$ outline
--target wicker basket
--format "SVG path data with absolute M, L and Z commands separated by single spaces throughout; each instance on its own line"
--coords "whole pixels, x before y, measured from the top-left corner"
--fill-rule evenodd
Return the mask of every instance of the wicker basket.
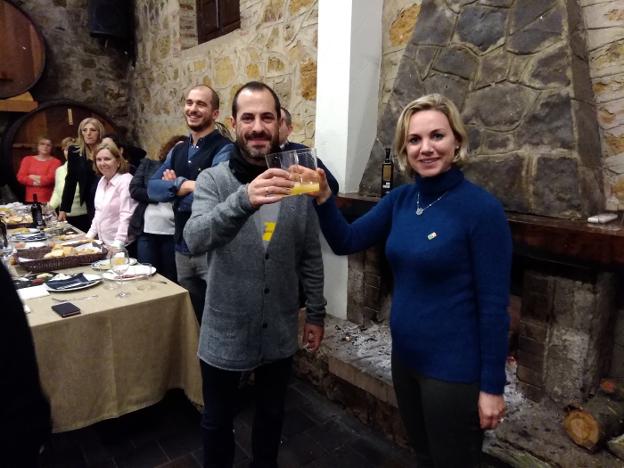
M 36 248 L 18 251 L 16 255 L 17 263 L 22 267 L 30 272 L 36 273 L 62 269 L 75 267 L 90 264 L 106 257 L 108 251 L 103 247 L 102 252 L 89 254 L 54 258 L 43 258 L 43 256 L 52 250 L 51 247 Z M 19 257 L 33 260 L 27 261 L 20 261 Z

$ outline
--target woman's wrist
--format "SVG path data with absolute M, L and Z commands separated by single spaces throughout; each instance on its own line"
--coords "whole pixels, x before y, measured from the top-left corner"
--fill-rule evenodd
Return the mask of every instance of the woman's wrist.
M 328 190 L 327 192 L 319 194 L 315 199 L 317 205 L 321 205 L 331 198 L 332 194 L 331 190 Z

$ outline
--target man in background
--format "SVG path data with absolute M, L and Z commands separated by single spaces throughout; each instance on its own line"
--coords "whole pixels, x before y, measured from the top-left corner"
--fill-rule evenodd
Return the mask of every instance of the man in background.
M 148 182 L 148 197 L 154 201 L 161 202 L 173 202 L 175 228 L 174 233 L 175 255 L 178 283 L 189 291 L 197 319 L 200 325 L 206 289 L 205 275 L 207 271 L 205 252 L 194 256 L 189 250 L 182 235 L 186 223 L 190 216 L 197 176 L 205 169 L 226 160 L 231 142 L 216 129 L 215 122 L 219 115 L 219 95 L 207 85 L 199 85 L 191 88 L 186 97 L 184 107 L 184 116 L 190 132 L 188 139 L 172 149 L 171 154 L 154 174 Z

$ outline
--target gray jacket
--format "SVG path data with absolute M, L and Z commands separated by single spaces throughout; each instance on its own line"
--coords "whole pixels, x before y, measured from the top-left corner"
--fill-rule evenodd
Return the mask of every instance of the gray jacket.
M 298 284 L 300 278 L 306 294 L 307 322 L 323 325 L 326 301 L 323 296 L 323 266 L 320 247 L 318 219 L 310 199 L 305 196 L 288 197 L 282 200 L 275 231 L 265 252 L 260 233 L 252 217 L 257 210 L 250 204 L 246 185 L 242 185 L 233 175 L 226 162 L 204 171 L 197 177 L 191 216 L 184 229 L 185 240 L 192 254 L 207 252 L 208 269 L 206 298 L 201 327 L 198 356 L 210 365 L 229 370 L 250 370 L 262 364 L 294 355 L 298 347 Z

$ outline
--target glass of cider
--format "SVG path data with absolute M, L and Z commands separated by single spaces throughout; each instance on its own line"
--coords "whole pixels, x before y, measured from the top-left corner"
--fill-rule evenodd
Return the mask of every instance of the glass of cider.
M 316 171 L 317 167 L 316 148 L 302 148 L 293 150 L 270 154 L 266 156 L 267 166 L 270 168 L 280 168 L 289 172 L 291 180 L 293 180 L 295 184 L 291 190 L 289 195 L 299 195 L 316 192 L 320 191 L 318 174 Z

